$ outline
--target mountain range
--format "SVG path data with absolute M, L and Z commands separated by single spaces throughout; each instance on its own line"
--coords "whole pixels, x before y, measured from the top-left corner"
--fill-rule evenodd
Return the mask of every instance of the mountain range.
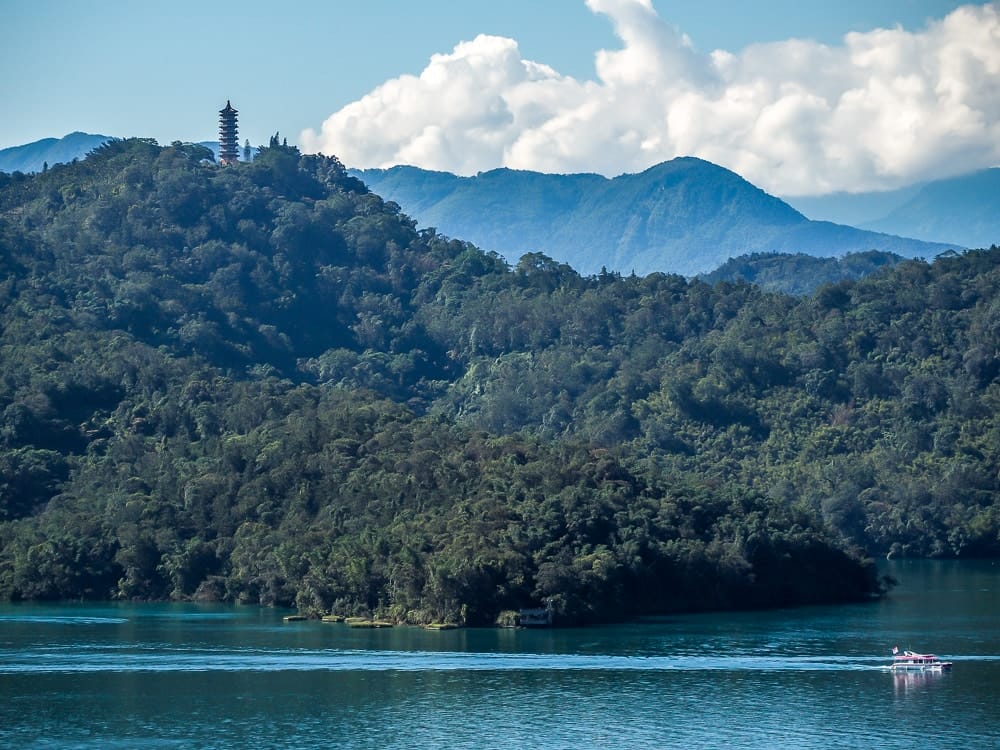
M 65 163 L 82 158 L 91 151 L 107 141 L 112 140 L 110 136 L 80 132 L 73 132 L 61 138 L 47 138 L 23 145 L 0 149 L 0 172 L 12 173 L 16 172 L 31 173 L 43 171 L 45 165 L 52 166 L 58 163 Z
M 947 249 L 990 246 L 1000 239 L 1000 168 L 889 191 L 781 199 L 766 193 L 727 169 L 696 158 L 678 158 L 638 173 L 609 179 L 595 174 L 554 175 L 500 168 L 468 178 L 406 166 L 352 171 L 376 192 L 398 204 L 421 224 L 471 241 L 514 262 L 525 252 L 540 251 L 585 273 L 598 273 L 602 268 L 623 273 L 665 271 L 692 275 L 711 271 L 733 258 L 775 253 L 828 257 L 875 251 L 906 257 L 932 257 Z M 0 171 L 29 173 L 83 156 L 111 138 L 103 135 L 75 132 L 59 139 L 51 138 L 0 150 Z M 200 143 L 218 152 L 218 143 L 206 141 Z
M 983 248 L 1000 243 L 1000 168 L 994 168 L 927 184 L 911 199 L 882 218 L 866 223 L 864 227 L 873 230 L 894 233 L 905 227 L 915 236 L 936 241 L 948 240 L 973 248 Z
M 912 185 L 890 191 L 855 193 L 837 193 L 820 196 L 785 198 L 793 207 L 811 217 L 847 224 L 874 231 L 911 236 L 930 241 L 953 242 L 969 248 L 985 248 L 1000 242 L 1000 168 L 991 168 L 950 178 Z
M 75 159 L 83 159 L 92 151 L 107 142 L 117 137 L 76 131 L 60 138 L 47 138 L 23 145 L 0 149 L 0 172 L 12 173 L 16 172 L 35 173 L 43 171 L 46 165 L 50 167 L 56 164 L 71 162 Z M 218 159 L 219 146 L 217 141 L 204 141 L 197 144 L 210 148 Z
M 680 157 L 635 174 L 626 174 L 610 179 L 594 174 L 557 175 L 497 168 L 468 178 L 406 166 L 354 171 L 373 191 L 398 204 L 421 224 L 470 241 L 513 262 L 523 254 L 538 250 L 587 274 L 605 269 L 623 273 L 671 272 L 692 275 L 710 271 L 734 257 L 757 253 L 801 253 L 822 258 L 875 250 L 909 257 L 931 257 L 960 245 L 910 239 L 827 222 L 812 221 L 785 202 L 761 190 L 730 170 L 697 158 Z

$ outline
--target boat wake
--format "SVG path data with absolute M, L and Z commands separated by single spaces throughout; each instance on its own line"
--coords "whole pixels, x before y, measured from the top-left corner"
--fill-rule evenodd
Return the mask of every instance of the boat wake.
M 656 656 L 502 653 L 321 649 L 286 650 L 282 649 L 247 649 L 243 650 L 200 648 L 178 649 L 162 646 L 118 648 L 82 644 L 73 647 L 32 649 L 28 652 L 0 649 L 0 673 L 159 672 L 230 672 L 343 671 L 381 672 L 398 671 L 454 672 L 461 671 L 602 671 L 693 672 L 714 671 L 737 672 L 836 672 L 886 669 L 883 658 L 859 656 L 711 655 Z M 980 661 L 1000 661 L 1000 656 L 967 656 L 962 658 Z

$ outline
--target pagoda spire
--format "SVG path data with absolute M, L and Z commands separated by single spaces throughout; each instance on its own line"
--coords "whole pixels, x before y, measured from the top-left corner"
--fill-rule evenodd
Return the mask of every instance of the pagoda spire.
M 238 111 L 232 107 L 228 99 L 226 107 L 219 111 L 219 133 L 220 155 L 220 164 L 225 165 L 237 163 L 239 155 L 239 148 L 237 130 L 237 119 Z

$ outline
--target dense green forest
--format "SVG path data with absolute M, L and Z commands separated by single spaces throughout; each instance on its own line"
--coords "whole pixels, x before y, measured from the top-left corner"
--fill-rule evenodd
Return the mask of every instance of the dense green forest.
M 250 163 L 219 168 L 204 147 L 135 139 L 108 143 L 83 160 L 33 176 L 0 174 L 0 595 L 9 598 L 189 598 L 297 606 L 301 611 L 373 614 L 411 622 L 442 620 L 488 625 L 508 610 L 549 602 L 567 623 L 682 610 L 858 600 L 880 590 L 867 555 L 962 556 L 1000 554 L 1000 249 L 897 264 L 861 280 L 827 284 L 809 297 L 791 297 L 745 283 L 707 283 L 671 275 L 585 277 L 537 252 L 511 266 L 495 255 L 425 229 L 347 174 L 340 162 L 273 144 Z

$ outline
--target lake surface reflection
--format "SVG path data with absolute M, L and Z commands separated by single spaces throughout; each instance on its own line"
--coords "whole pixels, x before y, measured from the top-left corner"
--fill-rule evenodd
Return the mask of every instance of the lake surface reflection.
M 282 747 L 319 743 L 346 748 L 486 747 L 559 748 L 775 748 L 997 748 L 1000 742 L 1000 562 L 900 562 L 886 567 L 902 583 L 886 601 L 860 606 L 669 617 L 661 621 L 596 628 L 537 631 L 471 630 L 432 632 L 411 628 L 360 630 L 316 622 L 282 623 L 281 612 L 251 608 L 185 605 L 8 605 L 0 607 L 0 746 L 43 748 L 215 748 Z M 955 662 L 952 673 L 902 676 L 884 671 L 893 645 L 936 653 Z

